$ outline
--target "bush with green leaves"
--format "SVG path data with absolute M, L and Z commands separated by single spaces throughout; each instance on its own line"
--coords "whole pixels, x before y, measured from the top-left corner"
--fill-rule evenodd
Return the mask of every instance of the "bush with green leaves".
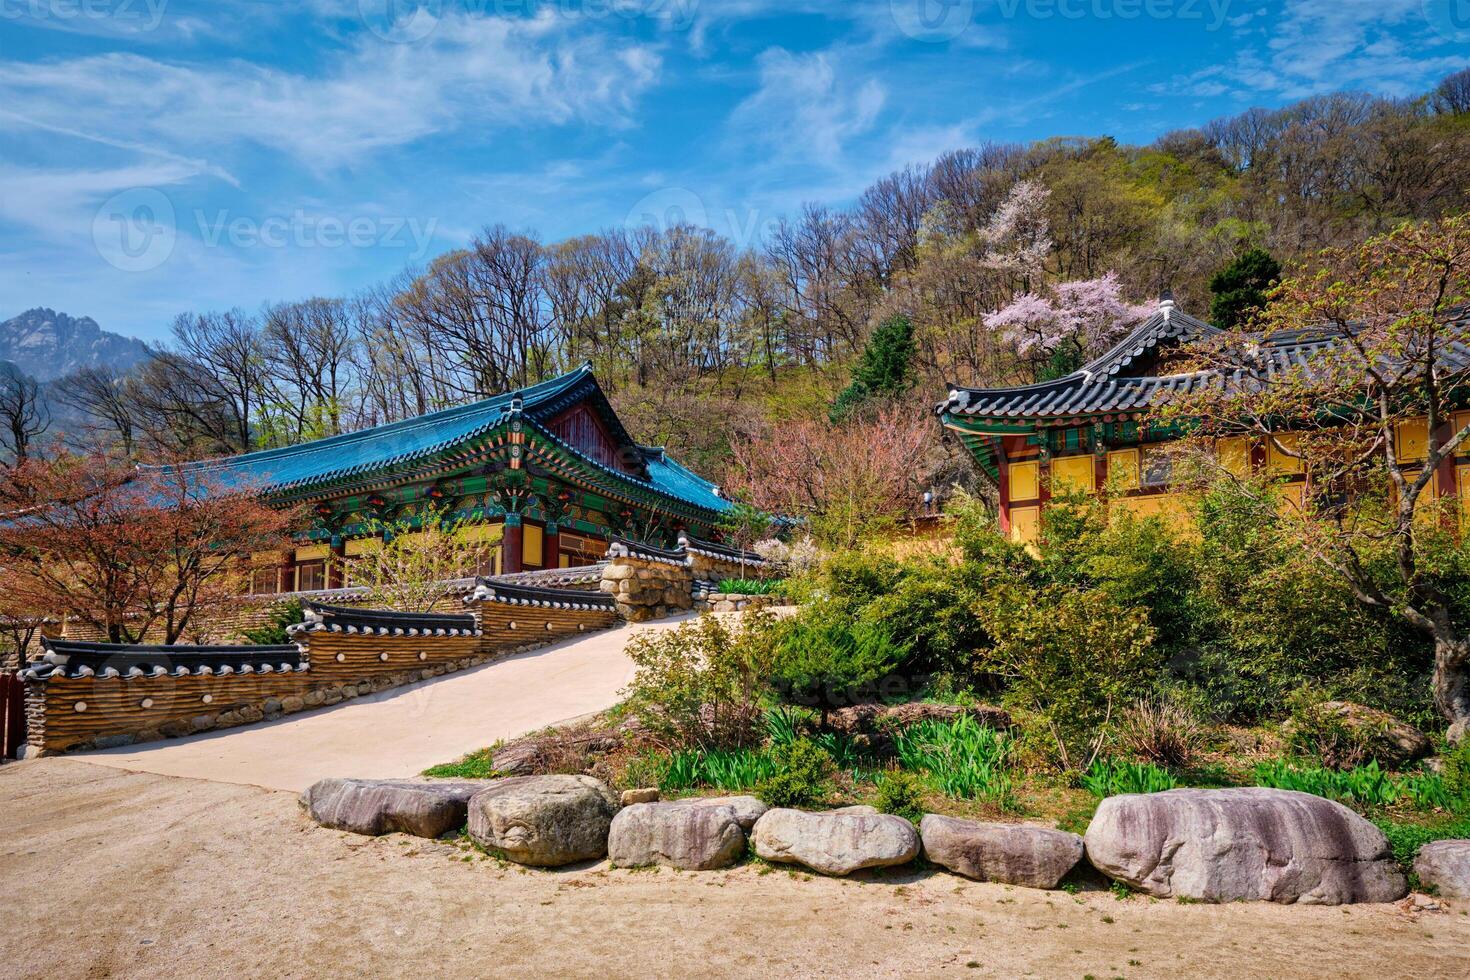
M 889 769 L 880 774 L 876 781 L 875 805 L 881 812 L 901 816 L 916 823 L 923 817 L 925 811 L 923 782 L 916 774 L 899 769 Z
M 755 784 L 756 795 L 770 807 L 804 807 L 817 805 L 823 802 L 831 792 L 831 781 L 836 772 L 836 765 L 830 754 L 811 739 L 804 737 L 770 747 L 766 755 L 773 769 L 770 774 Z
M 769 616 L 750 612 L 732 627 L 717 617 L 705 616 L 670 631 L 641 633 L 628 644 L 627 653 L 637 669 L 634 678 L 623 692 L 629 709 L 647 729 L 650 735 L 670 749 L 718 749 L 752 745 L 761 740 L 763 715 L 761 707 L 779 624 Z
M 267 624 L 259 628 L 243 630 L 241 635 L 252 645 L 280 645 L 292 642 L 286 627 L 304 622 L 304 613 L 301 601 L 293 599 L 277 604 L 270 610 Z
M 895 641 L 884 625 L 865 620 L 853 620 L 826 606 L 815 605 L 782 624 L 770 656 L 768 679 L 779 697 L 786 702 L 819 709 L 824 727 L 828 712 L 836 708 L 874 700 L 883 692 L 885 679 L 895 676 L 908 657 L 909 645 Z
M 739 579 L 727 578 L 719 581 L 716 587 L 716 591 L 724 594 L 747 595 L 779 595 L 783 594 L 785 586 L 784 580 L 774 579 L 761 580 L 757 579 Z

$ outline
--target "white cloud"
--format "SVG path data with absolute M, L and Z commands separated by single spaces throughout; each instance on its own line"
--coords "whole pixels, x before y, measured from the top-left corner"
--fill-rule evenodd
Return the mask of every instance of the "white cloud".
M 528 19 L 446 16 L 422 44 L 391 44 L 365 32 L 317 75 L 246 63 L 178 64 L 121 52 L 61 61 L 0 64 L 0 102 L 17 114 L 0 118 L 0 129 L 23 125 L 17 117 L 66 126 L 105 138 L 153 139 L 172 146 L 224 146 L 243 141 L 277 149 L 320 171 L 360 162 L 379 148 L 403 145 L 433 133 L 468 125 L 503 128 L 582 121 L 605 126 L 625 126 L 640 96 L 658 81 L 662 62 L 656 50 L 644 45 L 610 46 L 569 19 L 546 15 Z
M 760 84 L 758 90 L 738 105 L 728 121 L 738 139 L 763 144 L 780 157 L 832 164 L 840 160 L 848 141 L 871 130 L 886 102 L 886 88 L 878 81 L 859 72 L 838 73 L 839 56 L 834 52 L 795 54 L 780 48 L 769 48 L 758 57 Z

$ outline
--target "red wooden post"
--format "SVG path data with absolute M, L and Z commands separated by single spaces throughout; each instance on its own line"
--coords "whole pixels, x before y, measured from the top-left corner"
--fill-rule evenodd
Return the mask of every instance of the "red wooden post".
M 559 526 L 554 523 L 547 523 L 544 528 L 543 539 L 542 567 L 548 569 L 559 567 Z
M 523 529 L 520 522 L 519 515 L 507 515 L 502 541 L 502 569 L 504 573 L 515 573 L 523 570 Z M 513 524 L 511 517 L 515 518 Z
M 999 518 L 1000 529 L 1003 534 L 1009 534 L 1011 529 L 1010 516 L 1009 460 L 1006 452 L 1003 438 L 996 438 L 995 447 L 998 470 Z

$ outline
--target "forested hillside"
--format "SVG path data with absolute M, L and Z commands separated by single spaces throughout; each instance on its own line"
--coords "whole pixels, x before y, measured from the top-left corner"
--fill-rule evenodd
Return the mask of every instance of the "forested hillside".
M 1056 138 L 1030 145 L 993 144 L 961 149 L 877 181 L 849 208 L 811 202 L 747 252 L 704 228 L 614 229 L 554 243 L 493 222 L 468 245 L 361 295 L 271 303 L 257 310 L 181 313 L 168 348 L 126 375 L 107 368 L 85 370 L 68 385 L 68 397 L 91 417 L 84 435 L 133 454 L 216 454 L 284 444 L 414 415 L 536 381 L 588 359 L 639 437 L 664 442 L 716 477 L 730 456 L 730 442 L 788 420 L 824 420 L 875 326 L 899 313 L 912 324 L 911 403 L 938 401 L 947 380 L 978 384 L 1028 381 L 1058 366 L 1057 336 L 1067 334 L 1082 348 L 1105 341 L 1115 325 L 1094 320 L 1126 316 L 1167 289 L 1199 316 L 1211 308 L 1210 278 L 1250 248 L 1260 248 L 1286 267 L 1326 245 L 1354 242 L 1402 221 L 1461 211 L 1470 186 L 1470 72 L 1461 72 L 1421 98 L 1403 101 L 1349 93 L 1314 98 L 1277 110 L 1256 109 L 1134 147 L 1106 138 Z

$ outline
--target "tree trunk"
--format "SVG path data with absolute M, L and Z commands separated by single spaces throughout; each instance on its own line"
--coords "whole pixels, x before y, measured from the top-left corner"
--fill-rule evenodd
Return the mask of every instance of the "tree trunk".
M 1436 706 L 1450 724 L 1447 739 L 1453 744 L 1458 744 L 1470 731 L 1470 668 L 1470 639 L 1435 637 L 1435 666 L 1433 682 Z

